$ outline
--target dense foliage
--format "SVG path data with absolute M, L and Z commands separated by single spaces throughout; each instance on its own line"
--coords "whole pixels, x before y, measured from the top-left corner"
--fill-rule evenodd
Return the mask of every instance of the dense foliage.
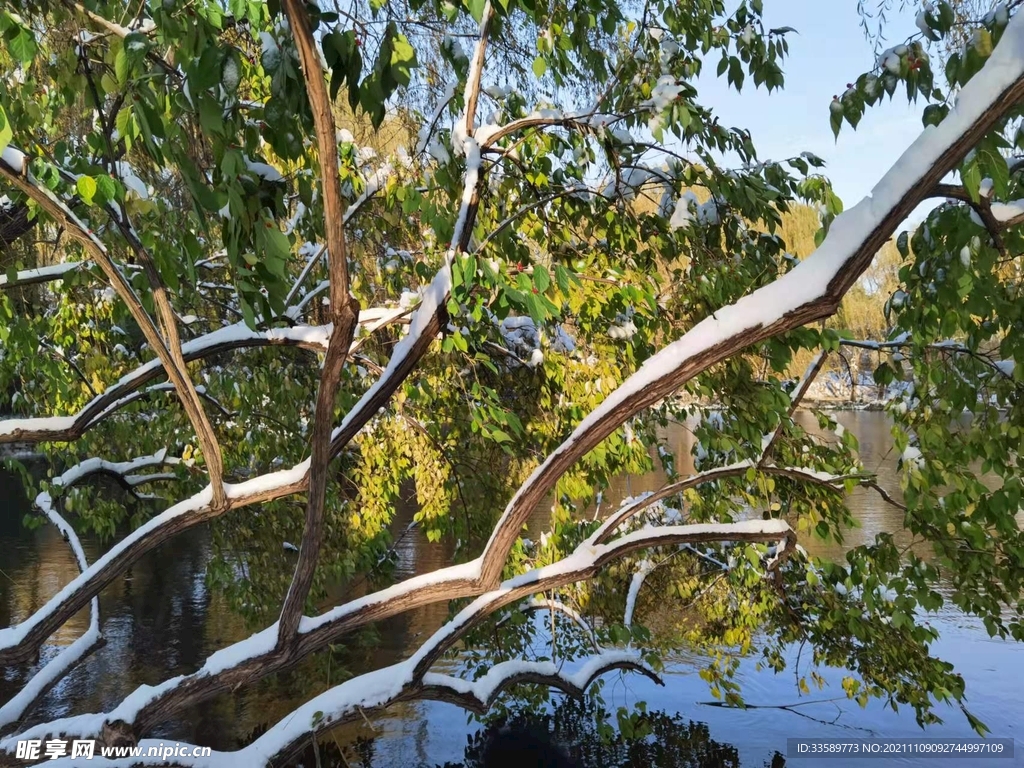
M 608 395 L 662 347 L 715 312 L 793 270 L 805 254 L 784 236 L 784 222 L 810 216 L 819 245 L 843 208 L 812 153 L 762 161 L 748 129 L 723 127 L 698 92 L 699 79 L 715 73 L 737 88 L 783 88 L 788 28 L 764 28 L 761 0 L 554 3 L 372 0 L 345 8 L 306 3 L 334 103 L 351 290 L 363 312 L 335 404 L 335 423 L 354 412 L 402 346 L 406 324 L 436 272 L 451 269 L 439 339 L 331 465 L 320 557 L 307 607 L 322 606 L 332 583 L 386 584 L 396 510 L 414 496 L 417 523 L 463 562 L 478 554 L 511 494 Z M 134 294 L 173 352 L 175 334 L 218 444 L 227 482 L 237 483 L 298 464 L 307 456 L 329 308 L 324 197 L 313 111 L 288 18 L 276 2 L 42 2 L 0 11 L 0 146 L 4 147 L 0 241 L 6 276 L 0 287 L 0 411 L 11 416 L 0 442 L 30 439 L 46 461 L 46 476 L 25 475 L 79 531 L 117 539 L 208 485 L 210 464 L 179 387 L 164 383 L 150 336 L 122 298 Z M 595 622 L 600 645 L 631 645 L 654 669 L 673 648 L 697 645 L 714 659 L 702 673 L 718 698 L 743 704 L 733 673 L 740 658 L 752 654 L 781 671 L 789 643 L 809 642 L 815 663 L 847 669 L 844 691 L 862 702 L 873 696 L 913 707 L 921 723 L 936 721 L 935 703 L 964 699 L 963 680 L 928 651 L 936 633 L 924 620 L 947 601 L 982 618 L 992 634 L 1024 641 L 1024 539 L 1020 529 L 1022 397 L 1021 217 L 1017 152 L 1024 147 L 1013 107 L 957 168 L 962 185 L 935 191 L 947 200 L 887 251 L 892 264 L 854 289 L 885 313 L 858 319 L 848 303 L 835 321 L 779 333 L 699 372 L 675 396 L 635 414 L 560 477 L 549 497 L 550 531 L 536 542 L 521 537 L 505 566 L 505 577 L 557 562 L 595 533 L 594 507 L 614 476 L 659 468 L 679 484 L 683 465 L 711 475 L 648 505 L 628 526 L 783 518 L 800 536 L 839 541 L 852 522 L 843 493 L 875 479 L 858 461 L 856 441 L 825 414 L 812 434 L 793 420 L 796 361 L 860 345 L 876 352 L 874 380 L 892 393 L 893 445 L 903 455 L 902 498 L 907 536 L 888 531 L 834 563 L 795 552 L 770 576 L 772 547 L 761 543 L 658 547 L 617 560 L 596 577 L 548 594 Z M 966 43 L 929 48 L 966 24 L 957 7 L 940 1 L 922 15 L 921 31 L 857 78 L 821 115 L 838 133 L 899 88 L 923 105 L 923 126 L 940 124 L 999 43 L 1011 17 L 1004 7 L 976 22 Z M 216 553 L 207 575 L 256 626 L 273 622 L 292 579 L 293 558 L 281 546 L 303 539 L 303 504 L 290 495 L 261 501 L 258 509 L 210 515 Z M 579 658 L 590 651 L 587 633 L 545 637 L 546 624 L 498 611 L 468 633 L 459 657 L 476 674 L 548 641 L 547 658 Z M 142 455 L 148 464 L 105 468 L 114 485 L 59 481 L 60 474 L 91 457 L 126 463 Z M 632 624 L 637 569 L 675 620 Z M 674 456 L 664 437 L 669 422 L 689 423 L 697 440 L 693 457 Z M 646 736 L 654 720 L 620 712 L 619 729 Z M 89 240 L 98 243 L 125 285 L 113 291 Z M 32 182 L 63 207 L 63 218 L 32 196 Z M 482 80 L 473 87 L 474 55 L 485 57 Z M 797 681 L 802 690 L 824 679 L 812 671 Z M 523 686 L 524 700 L 548 695 Z M 172 334 L 160 302 L 173 310 Z

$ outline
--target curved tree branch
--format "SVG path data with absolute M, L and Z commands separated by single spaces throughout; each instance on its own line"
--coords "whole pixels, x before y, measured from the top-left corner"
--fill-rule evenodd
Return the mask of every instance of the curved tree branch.
M 135 369 L 88 403 L 74 416 L 4 419 L 0 419 L 0 444 L 18 442 L 69 442 L 77 439 L 89 429 L 118 409 L 137 398 L 128 396 L 161 375 L 161 363 L 157 360 L 152 360 Z M 214 331 L 183 344 L 182 353 L 184 362 L 192 362 L 232 350 L 268 346 L 294 346 L 307 349 L 325 350 L 328 344 L 332 325 L 314 326 L 302 325 L 255 332 L 240 322 Z M 374 308 L 360 313 L 359 324 L 367 326 L 367 332 L 372 333 L 394 322 L 401 322 L 409 310 L 400 308 Z M 366 341 L 359 339 L 354 343 L 350 354 Z

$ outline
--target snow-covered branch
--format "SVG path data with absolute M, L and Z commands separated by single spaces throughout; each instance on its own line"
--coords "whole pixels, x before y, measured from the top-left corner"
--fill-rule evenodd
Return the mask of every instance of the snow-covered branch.
M 628 670 L 642 673 L 658 685 L 664 685 L 663 681 L 635 652 L 623 650 L 609 650 L 591 657 L 573 673 L 565 673 L 561 665 L 548 661 L 507 661 L 496 664 L 482 677 L 472 682 L 445 674 L 429 673 L 425 675 L 417 699 L 430 699 L 455 704 L 467 710 L 482 714 L 487 712 L 501 693 L 512 686 L 525 683 L 540 685 L 559 690 L 575 698 L 581 698 L 594 680 L 612 670 Z
M 99 599 L 94 596 L 91 601 L 89 626 L 83 634 L 37 671 L 24 687 L 0 708 L 0 732 L 26 715 L 37 701 L 73 667 L 103 643 L 99 622 Z M 40 493 L 34 503 L 59 531 L 70 547 L 80 571 L 84 572 L 88 565 L 84 550 L 74 530 L 54 508 L 49 493 Z
M 1015 360 L 994 360 L 987 355 L 972 349 L 961 343 L 951 340 L 945 340 L 923 345 L 924 349 L 945 354 L 969 356 L 986 366 L 992 369 L 994 375 L 1014 382 Z M 840 345 L 857 348 L 878 351 L 910 348 L 914 346 L 909 334 L 902 334 L 895 339 L 884 341 L 859 340 L 845 339 L 840 341 Z
M 161 375 L 163 368 L 158 360 L 151 360 L 123 377 L 88 403 L 74 416 L 0 419 L 0 444 L 15 442 L 65 441 L 75 440 L 110 414 L 132 401 L 131 394 Z M 242 322 L 206 334 L 182 345 L 183 359 L 187 362 L 203 359 L 229 350 L 270 346 L 294 346 L 322 351 L 326 349 L 332 325 L 317 326 L 299 325 L 286 328 L 276 328 L 263 331 L 250 329 Z M 360 312 L 359 323 L 367 327 L 367 333 L 372 333 L 392 323 L 400 321 L 410 310 L 401 308 L 372 308 Z M 353 351 L 366 342 L 363 338 L 353 343 Z
M 0 290 L 17 288 L 60 280 L 70 273 L 87 267 L 88 263 L 80 262 L 67 262 L 49 266 L 18 271 L 14 276 L 14 280 L 9 280 L 7 274 L 0 274 Z
M 166 448 L 154 454 L 123 462 L 111 462 L 94 457 L 79 463 L 52 480 L 53 484 L 66 489 L 81 482 L 89 477 L 101 474 L 111 476 L 123 485 L 128 486 L 140 483 L 133 480 L 133 474 L 144 468 L 177 464 L 181 461 L 178 457 L 168 456 Z M 154 477 L 150 475 L 143 475 L 143 483 Z
M 596 544 L 601 544 L 609 540 L 623 524 L 644 510 L 665 499 L 701 485 L 725 479 L 745 476 L 749 470 L 753 469 L 762 474 L 787 477 L 791 479 L 817 484 L 839 494 L 843 490 L 836 484 L 850 477 L 846 475 L 834 475 L 798 467 L 783 467 L 772 465 L 759 466 L 759 459 L 745 460 L 728 465 L 699 472 L 672 483 L 667 484 L 656 491 L 647 493 L 636 499 L 628 499 L 613 513 L 604 522 L 588 539 Z
M 655 565 L 649 560 L 642 561 L 632 577 L 623 616 L 623 625 L 631 628 L 639 593 L 647 577 L 654 569 Z

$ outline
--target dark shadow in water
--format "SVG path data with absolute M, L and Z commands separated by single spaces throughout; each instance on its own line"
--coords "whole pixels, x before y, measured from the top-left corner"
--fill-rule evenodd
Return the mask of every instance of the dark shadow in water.
M 649 732 L 648 737 L 626 740 L 616 732 L 610 739 L 603 739 L 598 728 L 598 714 L 595 705 L 565 698 L 551 713 L 519 713 L 496 721 L 468 736 L 462 761 L 434 764 L 435 768 L 741 768 L 737 747 L 711 739 L 708 725 L 661 711 L 647 713 L 644 720 Z M 391 768 L 375 756 L 374 740 L 362 738 L 346 746 L 343 755 L 338 744 L 327 734 L 290 759 L 286 765 L 294 767 L 347 768 Z M 756 768 L 785 768 L 785 758 L 777 752 L 771 759 L 759 764 Z M 250 735 L 250 742 L 265 730 L 259 727 Z

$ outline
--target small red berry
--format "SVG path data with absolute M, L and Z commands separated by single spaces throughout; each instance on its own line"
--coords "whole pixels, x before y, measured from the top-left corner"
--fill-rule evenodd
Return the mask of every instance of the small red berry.
M 532 288 L 532 293 L 537 294 L 539 293 L 537 288 L 535 287 Z

